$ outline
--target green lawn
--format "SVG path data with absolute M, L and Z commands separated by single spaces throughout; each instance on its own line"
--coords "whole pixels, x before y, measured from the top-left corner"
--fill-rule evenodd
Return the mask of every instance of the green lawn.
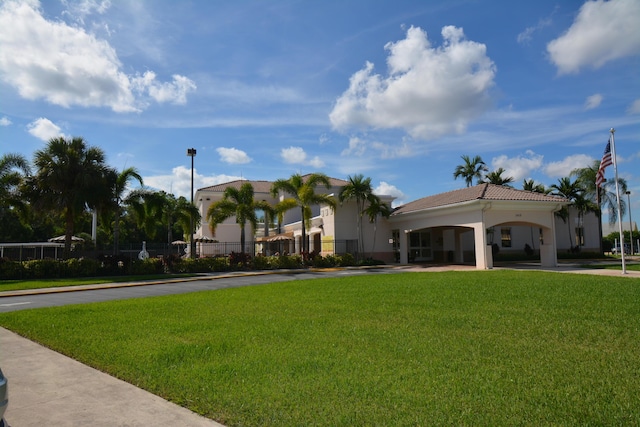
M 115 276 L 84 278 L 43 279 L 41 280 L 0 280 L 0 292 L 7 291 L 48 288 L 74 286 L 93 284 L 98 284 L 124 282 L 135 282 L 139 281 L 160 279 L 164 280 L 185 277 L 191 277 L 195 275 L 191 274 L 177 274 L 169 275 L 165 274 L 159 275 L 154 275 Z
M 640 281 L 626 278 L 524 271 L 477 271 L 469 272 L 415 273 L 300 281 L 171 296 L 22 311 L 0 315 L 1 325 L 229 426 L 299 426 L 322 425 L 342 426 L 451 425 L 639 425 L 640 417 Z

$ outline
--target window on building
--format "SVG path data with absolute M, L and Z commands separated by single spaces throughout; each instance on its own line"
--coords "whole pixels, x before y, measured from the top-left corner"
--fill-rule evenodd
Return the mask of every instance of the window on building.
M 511 228 L 509 227 L 504 227 L 502 228 L 501 229 L 501 246 L 507 248 L 508 248 L 512 247 L 511 236 Z

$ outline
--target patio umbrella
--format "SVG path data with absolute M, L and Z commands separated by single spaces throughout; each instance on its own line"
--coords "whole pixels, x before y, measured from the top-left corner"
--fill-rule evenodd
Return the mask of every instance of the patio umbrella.
M 65 241 L 65 236 L 64 235 L 60 236 L 59 236 L 48 239 L 49 242 L 62 243 L 66 242 Z M 84 242 L 84 239 L 76 236 L 71 236 L 71 241 L 76 243 L 80 242 Z
M 186 245 L 187 243 L 186 241 L 180 240 L 176 240 L 171 242 L 172 245 Z
M 207 236 L 194 236 L 194 240 L 195 242 L 206 243 L 214 243 L 218 242 L 217 240 Z
M 294 238 L 290 236 L 281 234 L 280 235 L 276 235 L 267 239 L 267 241 L 271 242 L 284 241 L 294 240 Z

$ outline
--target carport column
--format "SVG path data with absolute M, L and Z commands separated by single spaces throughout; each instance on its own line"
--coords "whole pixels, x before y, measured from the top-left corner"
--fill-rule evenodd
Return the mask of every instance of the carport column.
M 555 221 L 551 221 L 552 227 L 550 228 L 542 228 L 542 240 L 540 246 L 540 258 L 542 267 L 557 267 L 557 251 L 555 233 Z M 555 215 L 552 212 L 551 215 Z
M 400 264 L 408 264 L 408 236 L 409 230 L 400 230 L 399 237 Z
M 481 222 L 474 227 L 475 255 L 476 253 L 476 269 L 493 269 L 493 260 L 492 255 L 491 246 L 487 245 L 486 232 L 484 225 L 485 224 Z

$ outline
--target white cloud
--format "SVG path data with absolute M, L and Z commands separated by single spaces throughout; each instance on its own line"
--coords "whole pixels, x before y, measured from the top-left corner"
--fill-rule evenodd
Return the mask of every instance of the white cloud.
M 143 176 L 145 186 L 158 190 L 162 190 L 168 193 L 172 193 L 178 196 L 183 196 L 190 200 L 191 184 L 191 169 L 184 166 L 179 166 L 172 169 L 172 173 L 167 175 Z M 197 189 L 241 179 L 243 177 L 220 174 L 222 175 L 205 176 L 197 173 L 197 169 L 194 169 L 194 193 Z
M 84 23 L 84 18 L 87 16 L 95 13 L 100 14 L 104 14 L 111 6 L 111 0 L 105 0 L 97 1 L 95 0 L 62 0 L 62 2 L 67 9 L 63 14 L 69 15 L 80 23 Z
M 351 156 L 349 155 L 361 156 L 365 153 L 366 149 L 366 145 L 365 141 L 358 137 L 351 137 L 349 140 L 349 147 L 343 150 L 341 153 L 342 156 Z
M 22 97 L 30 100 L 43 99 L 52 104 L 68 107 L 76 105 L 87 107 L 108 107 L 117 112 L 131 112 L 144 110 L 150 101 L 185 104 L 187 94 L 195 89 L 195 83 L 184 76 L 174 75 L 172 82 L 160 83 L 155 80 L 155 74 L 149 71 L 143 74 L 131 77 L 122 71 L 122 65 L 114 48 L 106 41 L 76 26 L 70 26 L 61 21 L 48 20 L 43 17 L 37 1 L 23 2 L 8 0 L 0 4 L 0 46 L 0 75 L 5 82 L 16 88 Z
M 552 18 L 546 18 L 540 20 L 535 26 L 527 28 L 517 36 L 517 42 L 520 44 L 528 44 L 532 39 L 534 33 L 546 27 L 550 26 L 552 22 Z
M 431 46 L 426 33 L 421 28 L 412 27 L 407 31 L 406 38 L 395 43 L 389 43 L 384 47 L 389 53 L 387 60 L 389 74 L 386 78 L 373 73 L 373 64 L 368 62 L 364 68 L 352 75 L 348 89 L 338 98 L 329 116 L 334 129 L 342 130 L 353 127 L 402 128 L 414 137 L 427 140 L 449 133 L 461 133 L 465 131 L 467 124 L 488 109 L 490 105 L 489 90 L 493 87 L 496 67 L 486 53 L 486 45 L 465 40 L 462 29 L 451 26 L 442 28 L 443 45 L 438 48 Z
M 397 206 L 406 199 L 406 195 L 400 190 L 395 186 L 384 181 L 381 181 L 380 184 L 373 189 L 373 193 L 381 196 L 386 195 L 396 197 L 392 204 L 394 207 Z
M 629 107 L 627 110 L 627 113 L 630 114 L 640 114 L 640 99 L 636 99 Z
M 243 151 L 239 150 L 235 148 L 229 148 L 221 147 L 216 150 L 220 156 L 222 161 L 226 163 L 233 164 L 245 164 L 250 162 L 253 160 Z
M 325 163 L 317 156 L 309 160 L 307 158 L 307 153 L 300 147 L 295 147 L 291 147 L 282 149 L 281 152 L 281 157 L 285 163 L 292 164 L 297 164 L 311 166 L 315 168 L 320 168 L 325 166 Z
M 597 108 L 601 103 L 604 97 L 600 94 L 595 94 L 588 97 L 585 103 L 585 109 L 589 110 L 592 109 Z
M 549 163 L 543 168 L 546 175 L 553 178 L 560 178 L 569 176 L 570 172 L 575 169 L 587 167 L 591 165 L 594 159 L 592 157 L 582 154 L 578 154 L 569 156 L 558 162 L 553 162 Z
M 59 136 L 65 137 L 65 135 L 61 132 L 61 128 L 53 123 L 48 119 L 44 118 L 40 118 L 27 125 L 27 129 L 30 134 L 44 141 L 48 141 L 52 138 L 61 137 Z
M 138 76 L 132 79 L 132 86 L 140 92 L 148 91 L 149 96 L 159 103 L 169 102 L 175 104 L 184 105 L 186 102 L 186 95 L 190 92 L 196 89 L 195 83 L 191 80 L 183 76 L 177 75 L 172 76 L 173 82 L 157 82 L 155 73 L 151 71 L 147 71 L 142 76 Z
M 558 69 L 559 74 L 577 73 L 583 67 L 588 66 L 598 68 L 610 61 L 629 56 L 640 55 L 640 32 L 637 27 L 640 20 L 640 2 L 636 0 L 611 0 L 609 1 L 588 1 L 582 5 L 578 14 L 572 25 L 564 34 L 547 45 L 547 49 L 551 60 Z
M 2 116 L 4 117 L 0 118 L 0 126 L 10 126 L 12 123 L 10 119 L 9 120 L 6 116 Z
M 372 148 L 378 150 L 382 159 L 386 159 L 403 158 L 409 157 L 415 154 L 409 145 L 405 141 L 398 145 L 385 144 L 380 142 L 372 142 Z
M 504 177 L 512 177 L 516 183 L 526 178 L 529 178 L 533 172 L 541 168 L 543 161 L 543 156 L 536 153 L 528 149 L 523 157 L 522 155 L 510 158 L 505 155 L 503 155 L 493 158 L 491 163 L 494 170 L 501 168 L 505 169 Z

